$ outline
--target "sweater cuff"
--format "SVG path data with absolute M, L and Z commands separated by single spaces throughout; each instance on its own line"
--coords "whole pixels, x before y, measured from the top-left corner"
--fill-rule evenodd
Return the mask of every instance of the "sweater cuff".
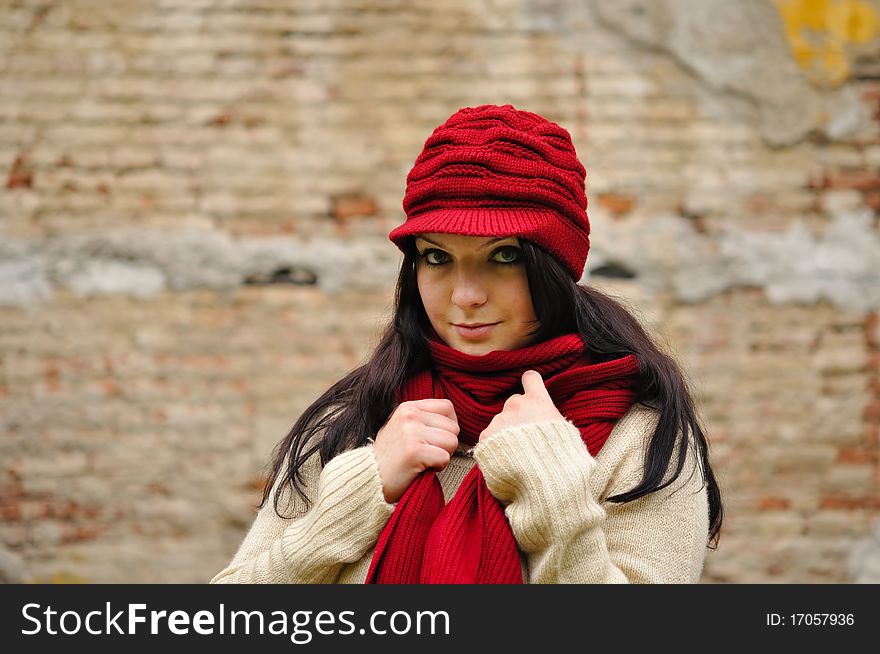
M 524 550 L 532 551 L 546 547 L 553 538 L 565 538 L 591 524 L 595 524 L 605 518 L 605 512 L 592 496 L 590 488 L 591 473 L 597 464 L 582 440 L 579 429 L 568 420 L 557 420 L 505 428 L 474 448 L 474 457 L 493 496 L 506 506 L 506 513 Z
M 281 537 L 281 546 L 284 557 L 292 568 L 300 570 L 322 570 L 339 563 L 350 563 L 358 560 L 376 541 L 380 532 L 393 512 L 396 505 L 385 501 L 372 444 L 341 453 L 324 467 L 319 477 L 315 501 L 305 520 L 292 522 Z

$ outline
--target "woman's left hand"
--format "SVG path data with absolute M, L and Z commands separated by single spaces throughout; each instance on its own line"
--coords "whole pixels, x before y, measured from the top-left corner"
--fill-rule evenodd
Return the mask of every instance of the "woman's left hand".
M 501 412 L 495 415 L 490 423 L 480 434 L 479 441 L 484 442 L 505 428 L 525 424 L 565 419 L 555 405 L 544 385 L 541 374 L 534 370 L 527 370 L 522 377 L 522 384 L 525 394 L 513 394 L 506 400 Z

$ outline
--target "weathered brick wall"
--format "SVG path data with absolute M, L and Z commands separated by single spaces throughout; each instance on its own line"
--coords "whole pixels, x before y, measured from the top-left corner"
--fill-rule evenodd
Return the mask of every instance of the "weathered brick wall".
M 212 291 L 165 294 L 145 300 L 114 296 L 84 301 L 71 293 L 61 293 L 37 311 L 2 310 L 4 436 L 0 456 L 4 463 L 1 542 L 23 558 L 32 577 L 143 582 L 203 581 L 232 554 L 249 523 L 267 453 L 301 411 L 341 373 L 355 366 L 365 353 L 384 298 L 359 294 L 330 298 L 314 288 L 247 287 L 224 296 Z
M 205 582 L 227 562 L 250 525 L 267 455 L 307 404 L 368 354 L 388 313 L 399 254 L 385 235 L 399 221 L 406 172 L 432 129 L 460 106 L 505 102 L 546 116 L 569 128 L 586 169 L 593 242 L 585 281 L 626 298 L 685 365 L 700 404 L 725 497 L 726 520 L 720 548 L 708 555 L 705 582 L 836 582 L 880 580 L 880 346 L 877 212 L 880 208 L 880 146 L 876 3 L 706 0 L 688 8 L 674 2 L 357 2 L 202 0 L 45 3 L 5 2 L 0 12 L 0 317 L 0 576 L 30 580 Z M 823 39 L 799 42 L 805 24 Z

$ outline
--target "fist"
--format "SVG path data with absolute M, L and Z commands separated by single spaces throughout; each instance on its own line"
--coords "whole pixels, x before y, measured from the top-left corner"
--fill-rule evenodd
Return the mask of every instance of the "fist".
M 511 395 L 506 401 L 501 412 L 495 415 L 493 419 L 480 435 L 479 441 L 484 442 L 505 428 L 525 424 L 565 419 L 554 404 L 544 384 L 540 372 L 529 370 L 522 375 L 522 385 L 525 393 Z
M 385 499 L 390 503 L 398 501 L 415 477 L 427 468 L 442 470 L 449 462 L 458 445 L 459 426 L 452 402 L 447 399 L 423 399 L 403 402 L 397 407 L 376 436 L 373 447 Z

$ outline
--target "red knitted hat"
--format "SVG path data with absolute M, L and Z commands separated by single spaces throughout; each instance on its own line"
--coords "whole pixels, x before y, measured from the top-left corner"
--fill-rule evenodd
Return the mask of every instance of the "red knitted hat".
M 531 240 L 546 249 L 565 265 L 577 282 L 581 279 L 589 248 L 589 224 L 585 191 L 586 170 L 578 159 L 569 132 L 560 126 L 536 114 L 507 105 L 484 105 L 459 109 L 431 133 L 407 178 L 403 207 L 407 220 L 389 233 L 389 238 L 403 251 L 406 237 L 432 232 L 482 236 L 516 236 Z

